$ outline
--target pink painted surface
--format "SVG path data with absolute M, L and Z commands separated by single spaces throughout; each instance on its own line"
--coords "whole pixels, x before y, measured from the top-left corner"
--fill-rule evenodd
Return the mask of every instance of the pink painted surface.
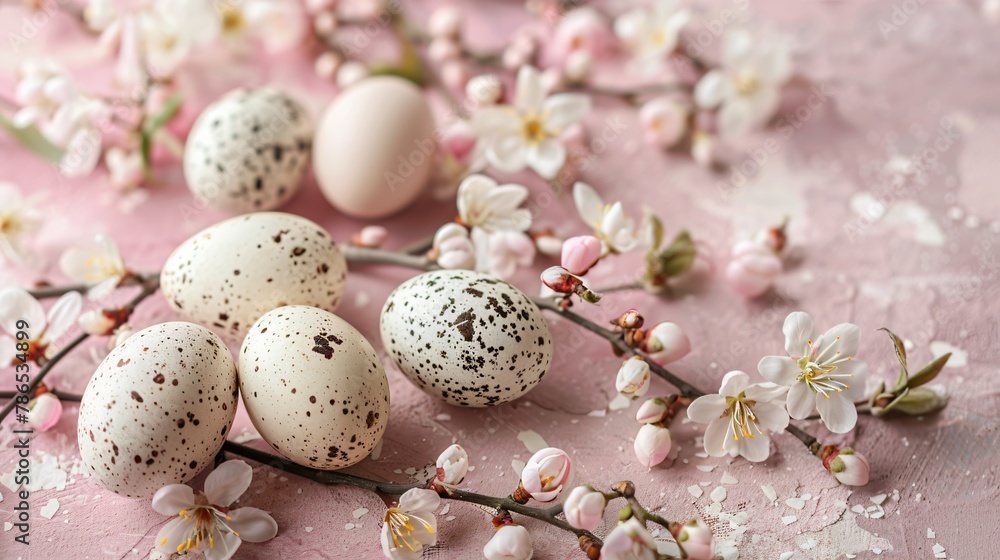
M 625 128 L 582 175 L 608 199 L 621 199 L 634 215 L 644 203 L 657 210 L 671 233 L 685 226 L 704 242 L 718 270 L 732 241 L 791 215 L 792 254 L 776 291 L 750 303 L 735 297 L 717 277 L 683 286 L 671 297 L 615 293 L 584 313 L 600 321 L 635 306 L 650 320 L 671 319 L 686 328 L 695 350 L 670 369 L 711 391 L 728 369 L 754 370 L 760 356 L 781 353 L 781 322 L 790 310 L 810 311 L 821 326 L 851 320 L 864 330 L 861 353 L 876 375 L 889 379 L 896 369 L 887 338 L 874 330 L 886 325 L 913 342 L 912 361 L 930 361 L 929 342 L 942 341 L 967 351 L 967 365 L 947 368 L 939 378 L 954 398 L 942 414 L 884 421 L 863 416 L 852 436 L 831 438 L 817 425 L 808 426 L 827 441 L 855 444 L 872 462 L 872 483 L 853 492 L 837 485 L 793 437 L 775 436 L 771 458 L 761 464 L 698 457 L 700 427 L 678 421 L 674 427 L 677 461 L 648 470 L 637 465 L 631 450 L 635 408 L 592 415 L 610 402 L 618 362 L 600 341 L 559 320 L 552 323 L 557 346 L 552 371 L 525 399 L 489 410 L 459 410 L 423 395 L 388 362 L 393 412 L 378 460 L 366 459 L 348 472 L 399 482 L 419 479 L 441 450 L 454 441 L 468 449 L 474 467 L 466 482 L 473 491 L 509 493 L 518 480 L 511 463 L 531 456 L 517 434 L 529 429 L 575 456 L 579 482 L 606 485 L 625 478 L 636 482 L 641 500 L 674 520 L 700 514 L 714 525 L 721 539 L 736 542 L 742 558 L 776 558 L 786 550 L 798 558 L 932 558 L 934 543 L 943 545 L 949 558 L 983 558 L 998 534 L 997 412 L 1000 402 L 996 383 L 1000 337 L 996 248 L 1000 238 L 1000 199 L 996 192 L 1000 83 L 996 61 L 1000 35 L 970 2 L 921 4 L 914 14 L 892 20 L 894 8 L 885 2 L 755 3 L 717 2 L 701 7 L 706 23 L 732 7 L 739 18 L 796 38 L 798 69 L 828 92 L 814 110 L 791 96 L 784 110 L 801 111 L 789 138 L 776 129 L 761 133 L 732 154 L 731 161 L 750 175 L 746 182 L 699 168 L 684 156 L 659 153 L 641 143 L 634 109 L 603 99 L 586 123 L 595 136 L 611 121 Z M 49 196 L 49 219 L 36 245 L 39 262 L 34 270 L 0 270 L 2 285 L 40 280 L 64 283 L 55 261 L 66 246 L 98 231 L 116 238 L 128 263 L 139 271 L 157 270 L 178 243 L 224 216 L 193 207 L 176 162 L 162 163 L 149 201 L 124 214 L 107 193 L 104 171 L 77 182 L 64 179 L 3 136 L 0 142 L 0 178 Z M 12 531 L 0 532 L 0 558 L 146 558 L 164 519 L 143 500 L 126 499 L 101 489 L 82 473 L 75 441 L 75 406 L 68 406 L 58 427 L 33 439 L 36 466 L 49 454 L 70 474 L 64 489 L 36 491 L 30 548 L 11 543 Z M 258 465 L 253 485 L 240 503 L 269 510 L 280 525 L 278 537 L 265 544 L 243 546 L 236 558 L 376 558 L 383 505 L 377 496 L 351 488 L 326 488 Z M 259 62 L 221 63 L 209 55 L 188 72 L 186 119 L 233 84 L 279 84 L 304 101 L 315 117 L 335 91 L 312 75 L 310 57 L 298 51 Z M 93 88 L 108 81 L 109 67 L 75 25 L 60 16 L 48 22 L 15 53 L 6 48 L 0 55 L 0 92 L 10 96 L 16 62 L 28 53 L 59 57 Z M 340 314 L 378 344 L 377 316 L 385 297 L 411 271 L 353 265 Z M 440 544 L 427 558 L 478 558 L 490 532 L 488 515 L 467 504 L 453 503 L 440 522 Z M 379 222 L 390 228 L 392 247 L 424 237 L 454 215 L 454 206 L 427 198 L 401 215 Z M 567 196 L 551 196 L 538 178 L 518 175 L 532 190 L 537 223 L 565 235 L 584 233 Z M 363 225 L 330 209 L 311 179 L 284 210 L 311 218 L 343 240 Z M 522 19 L 517 3 L 475 5 L 470 11 L 471 36 L 485 48 Z M 104 344 L 92 343 L 59 366 L 51 381 L 62 390 L 82 392 Z M 538 559 L 576 559 L 581 555 L 568 535 L 528 520 Z M 622 283 L 641 265 L 638 255 L 603 265 L 592 274 L 597 285 Z M 141 305 L 134 322 L 140 327 L 176 318 L 160 295 Z M 716 486 L 729 490 L 721 511 L 749 514 L 742 535 L 710 508 Z M 24 32 L 21 10 L 6 2 L 0 8 L 2 35 Z M 924 172 L 906 175 L 889 170 L 898 157 L 933 157 Z M 885 492 L 884 517 L 871 519 L 850 510 Z M 13 469 L 11 432 L 0 430 L 0 474 Z M 12 520 L 13 492 L 1 485 L 0 522 Z M 534 293 L 541 259 L 513 283 Z M 50 521 L 38 510 L 54 497 L 60 506 Z M 811 494 L 800 511 L 785 504 L 786 498 Z M 232 438 L 252 427 L 242 411 Z M 419 22 L 426 17 L 427 5 L 406 6 Z M 772 506 L 760 485 L 773 485 L 779 500 Z M 885 38 L 879 28 L 879 19 L 899 26 Z M 671 387 L 657 379 L 650 393 L 667 394 Z M 3 370 L 0 387 L 10 388 L 10 370 Z M 888 205 L 881 217 L 877 215 L 872 199 Z M 704 484 L 697 499 L 686 488 Z M 760 152 L 771 137 L 778 149 Z M 740 483 L 720 484 L 724 472 Z

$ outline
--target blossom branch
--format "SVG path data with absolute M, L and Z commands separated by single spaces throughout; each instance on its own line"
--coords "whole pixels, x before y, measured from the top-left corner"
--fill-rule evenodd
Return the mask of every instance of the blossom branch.
M 22 393 L 31 393 L 36 390 L 55 365 L 82 343 L 91 335 L 87 333 L 81 333 L 44 364 L 39 372 L 28 384 L 28 390 Z M 159 288 L 159 276 L 157 275 L 144 281 L 140 293 L 127 303 L 124 308 L 126 316 L 130 316 L 136 306 Z M 8 416 L 17 405 L 16 400 L 11 399 L 0 410 L 0 423 Z
M 34 299 L 41 299 L 56 298 L 70 292 L 77 292 L 86 293 L 91 285 L 83 283 L 63 286 L 41 286 L 27 291 Z M 159 272 L 147 274 L 128 274 L 124 276 L 118 286 L 119 288 L 144 284 L 154 280 L 158 281 Z

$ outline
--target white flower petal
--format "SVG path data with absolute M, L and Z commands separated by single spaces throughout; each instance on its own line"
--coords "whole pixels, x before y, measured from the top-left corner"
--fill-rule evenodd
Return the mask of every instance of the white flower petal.
M 770 451 L 770 440 L 768 435 L 766 433 L 756 435 L 752 438 L 746 437 L 741 437 L 737 443 L 740 455 L 752 462 L 761 462 L 768 458 Z
M 484 204 L 491 212 L 505 214 L 512 212 L 516 209 L 527 199 L 529 192 L 527 188 L 521 185 L 513 184 L 506 184 L 493 187 L 484 197 Z
M 419 488 L 415 488 L 409 490 L 400 497 L 399 506 L 406 513 L 430 512 L 436 511 L 440 504 L 440 496 L 433 490 Z
M 543 119 L 545 129 L 555 136 L 564 129 L 584 119 L 591 109 L 591 102 L 589 96 L 577 94 L 556 94 L 546 99 L 543 105 Z
M 176 553 L 178 546 L 186 541 L 189 535 L 193 533 L 196 527 L 197 520 L 193 516 L 186 519 L 182 517 L 177 516 L 162 527 L 158 532 L 156 539 L 156 548 L 167 555 Z
M 16 345 L 16 340 L 13 338 L 5 336 L 0 336 L 0 369 L 4 369 L 13 364 L 17 354 Z
M 758 118 L 754 110 L 754 105 L 744 98 L 731 98 L 722 107 L 718 115 L 718 126 L 721 134 L 728 137 L 737 136 L 747 133 L 758 124 Z
M 480 109 L 473 115 L 471 123 L 475 133 L 479 136 L 488 137 L 496 135 L 518 133 L 523 125 L 521 117 L 509 107 L 505 106 L 499 106 L 495 107 L 488 107 Z
M 520 68 L 517 78 L 515 97 L 515 106 L 520 113 L 525 114 L 537 114 L 541 112 L 547 92 L 542 84 L 541 77 L 537 69 L 529 65 L 525 65 Z
M 558 173 L 565 163 L 566 157 L 565 147 L 558 141 L 554 139 L 548 138 L 529 148 L 527 152 L 527 164 L 543 178 L 547 180 L 553 179 Z
M 238 533 L 241 540 L 255 543 L 264 542 L 271 539 L 277 534 L 278 526 L 274 519 L 265 511 L 252 507 L 243 507 L 229 512 L 230 519 L 228 523 L 232 529 Z
M 859 326 L 849 323 L 842 323 L 831 328 L 819 338 L 818 353 L 821 357 L 823 363 L 828 363 L 832 361 L 855 356 L 859 348 L 861 332 Z
M 794 419 L 803 419 L 809 416 L 813 411 L 815 407 L 815 393 L 804 383 L 800 382 L 791 386 L 788 392 L 786 404 L 790 417 Z
M 726 402 L 723 396 L 716 394 L 708 394 L 694 400 L 687 408 L 687 414 L 690 419 L 696 422 L 703 423 L 709 423 L 719 418 L 726 411 Z
M 769 382 L 751 384 L 745 391 L 746 397 L 758 403 L 765 402 L 771 402 L 777 400 L 784 402 L 784 398 L 788 391 L 788 387 Z
M 778 432 L 784 430 L 789 423 L 789 416 L 786 410 L 781 406 L 768 402 L 759 402 L 752 407 L 754 413 L 760 426 L 765 429 L 772 432 Z
M 790 386 L 797 382 L 797 377 L 802 373 L 796 361 L 788 357 L 774 356 L 766 356 L 759 361 L 758 370 L 762 376 L 778 385 Z
M 75 291 L 66 293 L 58 299 L 48 313 L 47 327 L 44 338 L 45 342 L 52 342 L 56 340 L 65 333 L 68 329 L 74 325 L 81 312 L 83 298 L 80 293 Z
M 519 134 L 507 134 L 491 140 L 486 151 L 486 158 L 490 164 L 502 171 L 512 173 L 523 170 L 527 166 L 528 145 L 523 136 Z
M 825 397 L 821 394 L 817 394 L 815 402 L 821 418 L 829 430 L 835 433 L 841 434 L 846 433 L 853 429 L 857 421 L 858 414 L 855 406 L 852 402 L 839 393 L 830 393 Z
M 698 82 L 695 88 L 694 96 L 696 104 L 703 109 L 711 109 L 718 106 L 727 97 L 731 87 L 723 74 L 717 70 L 712 70 L 704 75 Z
M 753 35 L 749 31 L 742 29 L 738 29 L 730 31 L 725 37 L 723 57 L 726 67 L 738 67 L 748 63 L 753 53 L 755 43 Z
M 194 492 L 192 488 L 184 484 L 171 484 L 162 488 L 155 493 L 152 499 L 152 508 L 157 512 L 164 515 L 171 516 L 177 515 L 182 510 L 189 509 L 194 506 L 195 502 Z
M 730 422 L 728 416 L 724 418 L 716 418 L 710 422 L 705 431 L 703 439 L 705 450 L 708 454 L 714 457 L 722 457 L 728 453 L 726 446 L 728 442 L 726 441 Z
M 853 378 L 839 379 L 850 387 L 841 394 L 846 398 L 852 401 L 857 401 L 865 398 L 866 381 L 869 375 L 869 370 L 866 362 L 855 360 L 850 361 L 839 365 L 834 373 L 848 373 L 853 375 Z
M 223 463 L 210 473 L 206 479 L 204 489 L 205 494 L 211 504 L 227 508 L 249 488 L 253 474 L 253 469 L 245 462 L 241 460 L 230 460 Z
M 744 372 L 736 370 L 728 372 L 723 379 L 720 387 L 719 394 L 724 397 L 728 396 L 733 397 L 737 396 L 746 389 L 749 384 L 749 376 Z
M 604 214 L 604 202 L 594 189 L 588 184 L 581 182 L 576 182 L 574 186 L 573 196 L 576 207 L 584 222 L 592 227 L 601 222 Z
M 812 318 L 808 313 L 802 312 L 793 312 L 787 316 L 782 329 L 786 338 L 785 349 L 788 355 L 795 359 L 801 358 L 808 347 L 817 340 L 819 333 Z
M 37 337 L 47 326 L 45 311 L 41 304 L 24 289 L 15 287 L 11 287 L 0 291 L 0 325 L 7 332 L 13 336 L 18 330 L 25 330 L 33 338 Z M 28 323 L 28 329 L 18 329 L 16 325 L 22 319 Z
M 218 527 L 214 527 L 213 546 L 203 548 L 206 560 L 230 560 L 239 548 L 242 543 L 242 539 L 231 533 L 223 533 Z

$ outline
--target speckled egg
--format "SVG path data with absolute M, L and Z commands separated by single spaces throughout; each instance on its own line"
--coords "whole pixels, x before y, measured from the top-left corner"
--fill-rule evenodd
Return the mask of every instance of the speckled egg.
M 510 401 L 523 395 L 538 383 L 549 367 L 552 356 L 552 338 L 548 327 L 540 311 L 527 296 L 513 286 L 490 276 L 465 270 L 443 270 L 425 273 L 402 284 L 389 297 L 381 313 L 381 334 L 383 343 L 405 375 L 425 392 L 453 404 L 472 407 L 492 406 Z
M 78 440 L 82 460 L 90 472 L 103 487 L 129 497 L 148 497 L 166 484 L 188 482 L 210 464 L 224 442 L 236 414 L 237 402 L 237 379 L 234 361 L 228 349 L 217 335 L 199 325 L 183 322 L 169 322 L 148 327 L 136 333 L 111 352 L 100 365 L 86 387 L 79 409 Z
M 249 416 L 264 440 L 285 457 L 299 464 L 323 470 L 339 469 L 355 464 L 369 454 L 381 438 L 389 419 L 389 389 L 386 374 L 375 350 L 362 334 L 344 320 L 325 310 L 307 306 L 286 306 L 267 313 L 254 324 L 244 341 L 239 356 L 239 380 L 244 403 Z
M 308 114 L 301 105 L 281 91 L 273 88 L 239 89 L 230 92 L 205 109 L 195 122 L 187 140 L 184 156 L 184 173 L 187 184 L 197 199 L 212 207 L 233 214 L 273 209 L 283 205 L 299 189 L 309 165 L 312 128 Z
M 161 274 L 162 292 L 172 306 L 186 318 L 214 330 L 228 340 L 241 340 L 252 324 L 265 313 L 278 307 L 296 304 L 309 305 L 332 311 L 339 305 L 345 287 L 347 272 L 346 262 L 340 249 L 320 226 L 302 217 L 284 213 L 253 213 L 227 220 L 206 229 L 187 240 L 167 259 Z

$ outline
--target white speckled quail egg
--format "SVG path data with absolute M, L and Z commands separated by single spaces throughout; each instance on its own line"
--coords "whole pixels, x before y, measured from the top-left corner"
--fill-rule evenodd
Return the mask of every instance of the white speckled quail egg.
M 184 322 L 169 322 L 142 329 L 109 353 L 88 383 L 80 405 L 78 425 L 78 442 L 83 462 L 102 486 L 119 494 L 132 497 L 150 496 L 164 485 L 189 481 L 210 464 L 224 442 L 236 414 L 237 400 L 236 368 L 229 350 L 217 335 L 201 326 Z
M 226 339 L 239 340 L 262 314 L 281 306 L 297 304 L 314 306 L 331 311 L 336 310 L 344 291 L 347 272 L 346 262 L 340 249 L 320 226 L 304 218 L 290 214 L 264 212 L 236 217 L 207 228 L 184 242 L 168 259 L 161 274 L 161 285 L 164 296 L 184 317 L 214 330 Z
M 368 455 L 382 437 L 389 418 L 389 389 L 386 374 L 375 350 L 360 332 L 338 316 L 318 308 L 305 306 L 286 306 L 267 313 L 254 324 L 244 341 L 239 356 L 239 380 L 245 406 L 249 416 L 264 440 L 285 457 L 299 464 L 329 471 L 353 465 Z
M 552 341 L 550 331 L 540 311 L 527 296 L 511 285 L 490 276 L 465 270 L 444 270 L 425 273 L 402 284 L 389 296 L 382 311 L 380 324 L 383 343 L 404 374 L 425 392 L 456 405 L 482 407 L 504 403 L 520 397 L 536 385 L 548 369 L 552 356 Z
M 184 156 L 184 175 L 190 190 L 198 199 L 212 207 L 233 214 L 274 209 L 285 203 L 299 189 L 309 165 L 312 127 L 307 113 L 301 105 L 281 91 L 273 88 L 239 89 L 230 92 L 205 109 L 195 122 L 187 141 Z

